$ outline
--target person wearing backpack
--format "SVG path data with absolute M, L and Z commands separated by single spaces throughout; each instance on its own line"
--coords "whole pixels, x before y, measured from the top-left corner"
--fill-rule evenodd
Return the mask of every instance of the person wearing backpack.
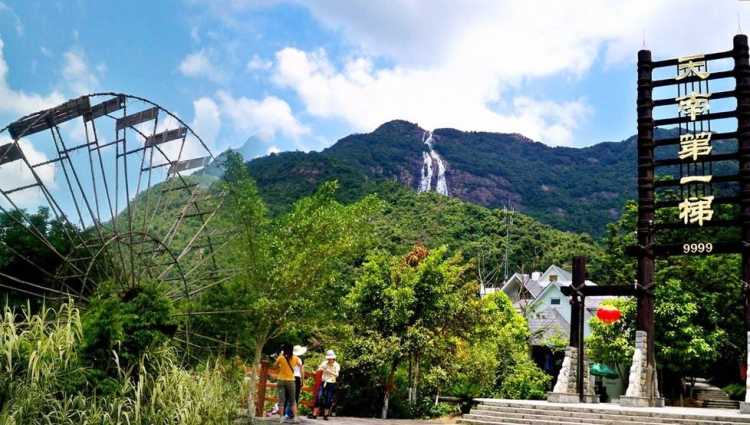
M 278 371 L 277 380 L 278 399 L 280 422 L 284 422 L 285 415 L 284 408 L 288 400 L 291 407 L 294 422 L 298 424 L 297 413 L 297 405 L 294 370 L 297 367 L 301 367 L 302 363 L 299 357 L 293 355 L 292 344 L 284 344 L 281 355 L 278 356 L 273 367 Z

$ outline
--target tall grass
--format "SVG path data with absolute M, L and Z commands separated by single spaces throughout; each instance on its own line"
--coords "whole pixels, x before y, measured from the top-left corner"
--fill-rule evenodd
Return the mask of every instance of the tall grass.
M 38 314 L 30 315 L 28 307 L 19 314 L 10 308 L 4 308 L 0 325 L 0 425 L 103 424 L 149 425 L 154 424 L 179 424 L 194 425 L 231 423 L 236 410 L 240 384 L 220 360 L 207 362 L 192 370 L 182 367 L 174 350 L 168 347 L 158 348 L 141 357 L 137 370 L 123 370 L 118 366 L 118 375 L 104 393 L 94 386 L 78 354 L 82 333 L 79 311 L 71 304 L 64 304 L 56 310 L 45 308 Z M 118 362 L 117 352 L 112 352 L 112 362 Z

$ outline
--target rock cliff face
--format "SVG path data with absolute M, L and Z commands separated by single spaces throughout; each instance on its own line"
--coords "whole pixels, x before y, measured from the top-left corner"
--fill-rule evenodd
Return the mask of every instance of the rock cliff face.
M 247 164 L 272 208 L 281 208 L 298 197 L 312 192 L 317 184 L 335 178 L 341 183 L 342 200 L 355 199 L 372 190 L 377 183 L 386 180 L 397 181 L 413 190 L 437 192 L 492 208 L 510 205 L 546 223 L 561 229 L 587 232 L 593 235 L 602 235 L 607 223 L 617 219 L 625 200 L 635 198 L 635 137 L 619 142 L 600 143 L 586 148 L 551 147 L 517 134 L 461 131 L 447 128 L 426 130 L 413 123 L 397 120 L 383 124 L 371 133 L 355 134 L 345 137 L 320 153 L 287 152 L 254 159 Z

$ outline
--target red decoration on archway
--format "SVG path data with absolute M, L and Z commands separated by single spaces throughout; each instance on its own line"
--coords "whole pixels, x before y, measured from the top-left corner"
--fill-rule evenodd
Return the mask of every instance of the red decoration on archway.
M 622 317 L 622 313 L 620 311 L 617 307 L 607 305 L 603 305 L 598 308 L 596 315 L 599 320 L 606 324 L 611 324 L 618 321 Z

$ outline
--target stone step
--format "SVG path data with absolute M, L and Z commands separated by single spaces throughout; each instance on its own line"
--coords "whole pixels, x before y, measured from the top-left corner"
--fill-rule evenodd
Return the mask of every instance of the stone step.
M 502 418 L 498 420 L 486 421 L 474 419 L 466 419 L 462 418 L 457 421 L 457 424 L 476 425 L 517 425 L 521 424 L 534 425 L 596 425 L 579 421 L 573 422 L 558 421 L 550 419 L 543 420 L 527 419 L 520 421 L 515 421 L 512 419 L 506 419 Z
M 717 391 L 711 390 L 713 391 L 694 391 L 693 393 L 695 398 L 699 400 L 706 400 L 710 399 L 723 400 L 730 400 L 729 395 L 722 391 Z
M 707 400 L 703 402 L 703 408 L 716 408 L 735 409 L 739 409 L 739 402 L 734 400 Z
M 635 424 L 673 424 L 688 425 L 719 424 L 725 422 L 700 419 L 700 420 L 675 417 L 667 417 L 636 415 L 630 415 L 626 412 L 622 414 L 601 412 L 594 413 L 582 412 L 574 412 L 559 410 L 539 411 L 535 409 L 530 409 L 514 408 L 510 409 L 509 408 L 496 410 L 481 410 L 473 409 L 470 415 L 478 415 L 488 417 L 526 417 L 538 419 L 546 417 L 552 417 L 572 421 L 580 421 L 598 424 L 612 424 L 614 425 L 622 423 Z
M 715 425 L 737 422 L 728 422 L 722 418 L 721 420 L 713 420 L 709 417 L 705 417 L 700 419 L 687 419 L 676 417 L 645 416 L 623 414 L 603 413 L 570 412 L 561 410 L 538 411 L 534 409 L 479 410 L 475 409 L 471 411 L 471 415 L 476 415 L 488 418 L 520 418 L 539 419 L 550 418 L 571 422 L 582 422 L 598 424 L 610 424 L 614 425 L 623 423 L 634 424 L 657 424 L 664 425 L 668 424 L 691 425 Z
M 654 418 L 631 416 L 609 415 L 597 415 L 593 414 L 585 415 L 570 415 L 569 412 L 558 412 L 562 414 L 533 414 L 513 412 L 506 412 L 493 415 L 488 415 L 477 412 L 476 414 L 472 413 L 464 416 L 464 418 L 486 421 L 501 420 L 512 421 L 537 420 L 550 420 L 563 421 L 573 423 L 586 423 L 596 425 L 616 425 L 620 424 L 639 425 L 650 425 L 655 423 Z M 672 425 L 683 424 L 683 422 L 658 421 L 660 425 Z
M 609 405 L 605 407 L 597 407 L 597 405 L 573 405 L 549 404 L 542 402 L 537 403 L 521 402 L 510 400 L 496 400 L 480 399 L 478 404 L 471 412 L 484 410 L 495 411 L 502 411 L 502 408 L 512 409 L 526 409 L 521 412 L 528 412 L 528 408 L 542 415 L 552 412 L 565 412 L 569 414 L 587 413 L 591 414 L 628 416 L 639 417 L 648 417 L 648 422 L 661 423 L 665 421 L 673 421 L 679 423 L 690 423 L 685 420 L 692 420 L 698 423 L 707 423 L 716 422 L 728 424 L 750 424 L 750 416 L 746 417 L 735 416 L 732 411 L 724 415 L 713 415 L 709 413 L 692 413 L 688 411 L 656 411 L 652 409 L 630 409 Z

